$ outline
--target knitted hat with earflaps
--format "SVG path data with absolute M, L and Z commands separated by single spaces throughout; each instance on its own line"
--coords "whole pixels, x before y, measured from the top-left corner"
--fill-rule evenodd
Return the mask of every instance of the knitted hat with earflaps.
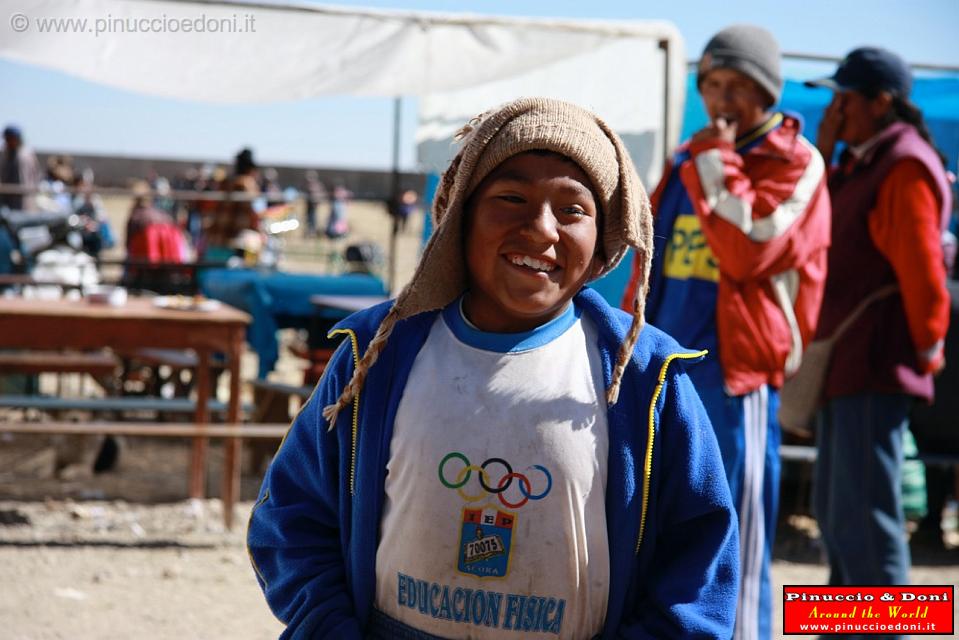
M 443 175 L 433 203 L 434 231 L 411 281 L 398 296 L 392 308 L 382 322 L 337 402 L 324 408 L 323 413 L 332 426 L 340 409 L 348 405 L 361 389 L 368 371 L 385 345 L 396 322 L 422 312 L 444 308 L 468 289 L 468 279 L 464 248 L 464 217 L 467 200 L 483 180 L 501 163 L 518 154 L 529 151 L 549 151 L 568 157 L 590 177 L 601 215 L 602 227 L 598 234 L 603 265 L 593 277 L 598 278 L 614 269 L 630 246 L 636 250 L 643 269 L 634 304 L 632 325 L 620 350 L 606 398 L 609 405 L 617 402 L 622 374 L 629 359 L 642 325 L 652 251 L 652 219 L 648 198 L 620 138 L 597 116 L 573 104 L 548 98 L 523 98 L 493 109 L 471 120 L 457 135 L 463 145 Z

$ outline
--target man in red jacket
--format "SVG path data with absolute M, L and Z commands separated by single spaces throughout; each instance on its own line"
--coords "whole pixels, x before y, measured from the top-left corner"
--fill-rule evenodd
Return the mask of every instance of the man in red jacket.
M 673 334 L 682 345 L 710 350 L 708 361 L 689 370 L 718 437 L 729 483 L 739 514 L 742 580 L 735 636 L 769 638 L 771 605 L 769 573 L 779 491 L 779 426 L 776 420 L 778 390 L 786 375 L 798 367 L 804 346 L 814 333 L 823 292 L 830 225 L 830 211 L 823 160 L 816 149 L 801 136 L 801 120 L 773 110 L 782 89 L 778 46 L 767 30 L 741 24 L 720 31 L 708 42 L 699 65 L 698 86 L 711 122 L 677 150 L 653 196 L 655 249 L 647 308 L 647 321 Z M 634 265 L 634 275 L 624 297 L 624 306 L 633 300 L 640 265 Z

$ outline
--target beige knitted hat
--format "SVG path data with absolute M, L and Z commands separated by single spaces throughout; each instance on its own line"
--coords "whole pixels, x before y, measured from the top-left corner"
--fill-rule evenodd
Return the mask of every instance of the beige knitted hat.
M 620 379 L 642 324 L 652 250 L 652 219 L 648 199 L 630 158 L 618 136 L 597 116 L 573 104 L 549 98 L 523 98 L 493 109 L 473 119 L 457 135 L 463 146 L 443 175 L 433 203 L 434 231 L 411 281 L 400 293 L 356 369 L 352 379 L 336 403 L 325 408 L 324 415 L 333 424 L 337 412 L 351 401 L 362 387 L 368 369 L 376 360 L 397 321 L 425 311 L 444 308 L 466 291 L 468 284 L 464 251 L 464 208 L 469 197 L 485 177 L 504 161 L 520 153 L 537 150 L 554 152 L 572 159 L 590 177 L 602 214 L 603 228 L 601 232 L 603 267 L 594 277 L 600 277 L 615 268 L 630 245 L 638 252 L 643 273 L 635 302 L 633 324 L 621 349 L 607 396 L 608 404 L 614 404 L 618 397 Z

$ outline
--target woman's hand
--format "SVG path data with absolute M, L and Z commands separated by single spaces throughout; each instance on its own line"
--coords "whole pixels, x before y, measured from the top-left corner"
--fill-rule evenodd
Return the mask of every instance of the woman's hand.
M 839 132 L 843 122 L 843 98 L 842 94 L 837 92 L 828 106 L 825 111 L 817 132 L 817 147 L 828 165 L 832 160 Z

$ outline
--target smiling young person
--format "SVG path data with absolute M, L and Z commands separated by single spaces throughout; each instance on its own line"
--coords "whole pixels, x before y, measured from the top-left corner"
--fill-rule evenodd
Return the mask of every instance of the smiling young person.
M 651 222 L 647 198 L 621 141 L 598 117 L 572 104 L 529 97 L 501 106 L 473 120 L 462 132 L 462 148 L 443 176 L 434 204 L 435 232 L 410 283 L 394 301 L 351 316 L 334 330 L 348 336 L 273 460 L 250 520 L 248 544 L 257 577 L 275 614 L 288 625 L 284 637 L 451 638 L 728 637 L 732 630 L 738 574 L 738 531 L 715 437 L 685 370 L 700 358 L 643 321 L 645 281 L 638 287 L 632 315 L 613 308 L 584 284 L 614 268 L 628 247 L 650 256 Z
M 771 598 L 769 570 L 776 522 L 779 487 L 778 390 L 787 374 L 799 367 L 804 347 L 814 333 L 824 285 L 830 214 L 823 159 L 802 135 L 800 119 L 774 110 L 782 88 L 779 47 L 770 33 L 756 26 L 734 25 L 719 32 L 707 43 L 698 68 L 698 87 L 711 122 L 676 151 L 652 197 L 655 246 L 646 319 L 684 344 L 710 350 L 703 365 L 690 370 L 690 376 L 705 406 L 718 440 L 739 519 L 741 550 L 741 583 L 735 638 L 770 638 Z M 627 309 L 644 270 L 637 262 L 623 304 Z

